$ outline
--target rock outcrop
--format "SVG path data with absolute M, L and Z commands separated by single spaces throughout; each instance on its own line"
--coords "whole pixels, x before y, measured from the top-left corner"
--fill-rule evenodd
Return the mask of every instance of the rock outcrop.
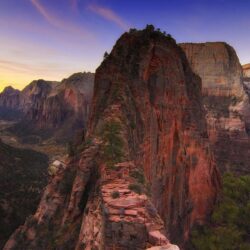
M 80 122 L 82 127 L 86 124 L 86 120 L 89 113 L 89 108 L 93 93 L 94 74 L 90 73 L 77 73 L 59 83 L 47 82 L 42 80 L 34 81 L 22 91 L 22 99 L 21 106 L 25 113 L 28 119 L 34 121 L 40 127 L 50 127 L 55 128 L 60 126 L 67 120 L 72 120 L 76 122 Z
M 201 101 L 201 81 L 191 70 L 184 54 L 172 38 L 154 30 L 150 26 L 145 30 L 126 33 L 119 39 L 112 51 L 96 71 L 93 104 L 87 132 L 86 141 L 74 158 L 70 158 L 64 168 L 60 169 L 47 187 L 35 215 L 14 233 L 7 243 L 4 249 L 15 249 L 19 247 L 23 249 L 120 249 L 178 249 L 178 247 L 170 244 L 169 239 L 173 242 L 182 242 L 188 237 L 189 231 L 194 223 L 203 223 L 211 212 L 219 186 L 219 178 L 209 146 L 205 119 Z
M 43 113 L 43 109 L 44 103 L 47 99 L 52 89 L 59 83 L 42 80 L 36 80 L 34 81 L 33 81 L 22 90 L 20 94 L 20 101 L 19 110 L 25 114 L 26 119 L 35 123 L 41 115 Z M 50 124 L 47 125 L 50 126 Z
M 11 109 L 18 109 L 20 102 L 20 91 L 9 86 L 4 89 L 2 93 L 0 93 L 0 107 L 3 107 Z
M 250 64 L 246 64 L 242 66 L 243 68 L 243 76 L 246 77 L 250 77 Z
M 6 87 L 0 95 L 0 119 L 7 120 L 17 120 L 21 118 L 23 113 L 18 110 L 20 102 L 20 91 L 15 89 L 11 87 Z
M 243 65 L 243 80 L 245 88 L 246 91 L 250 99 L 250 64 L 245 64 L 247 65 Z
M 243 77 L 242 70 L 239 60 L 233 48 L 226 43 L 218 42 L 212 43 L 203 43 L 199 44 L 191 43 L 179 44 L 186 54 L 193 71 L 199 75 L 202 79 L 202 86 L 203 100 L 207 113 L 208 128 L 210 141 L 212 142 L 218 166 L 222 172 L 227 171 L 233 171 L 239 173 L 245 173 L 249 172 L 250 153 L 250 141 L 249 137 L 250 125 L 250 102 L 243 84 L 242 77 Z

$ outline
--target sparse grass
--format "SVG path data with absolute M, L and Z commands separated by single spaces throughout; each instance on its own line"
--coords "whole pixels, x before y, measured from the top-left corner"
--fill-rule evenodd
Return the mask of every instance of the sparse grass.
M 136 183 L 132 184 L 131 183 L 128 187 L 130 190 L 138 194 L 142 194 L 142 189 L 141 185 L 140 185 Z

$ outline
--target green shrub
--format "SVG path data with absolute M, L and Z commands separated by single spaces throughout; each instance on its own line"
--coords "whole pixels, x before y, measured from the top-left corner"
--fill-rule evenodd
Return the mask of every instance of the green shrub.
M 105 51 L 104 56 L 103 55 L 104 59 L 108 58 L 109 55 L 107 51 Z
M 130 190 L 138 194 L 141 194 L 142 193 L 142 189 L 140 185 L 135 183 L 134 184 L 130 184 L 128 187 Z
M 103 156 L 106 162 L 110 166 L 122 161 L 123 157 L 123 147 L 124 143 L 123 140 L 120 135 L 121 125 L 119 122 L 113 120 L 106 123 L 102 131 L 102 138 L 104 143 L 103 148 Z
M 119 198 L 120 197 L 120 193 L 117 191 L 113 191 L 111 195 L 113 199 Z
M 59 189 L 62 194 L 69 194 L 71 192 L 73 184 L 75 177 L 76 172 L 72 170 L 68 170 L 70 171 L 65 172 L 64 176 L 60 183 L 59 184 Z
M 136 124 L 133 120 L 130 124 L 131 128 L 134 130 L 136 128 Z
M 75 156 L 77 150 L 75 145 L 71 142 L 69 142 L 67 146 L 67 153 L 69 157 L 71 157 Z
M 144 174 L 142 173 L 143 172 L 138 170 L 134 170 L 130 172 L 130 176 L 136 179 L 139 183 L 144 184 L 145 182 Z
M 147 25 L 146 26 L 146 30 L 150 32 L 154 32 L 155 30 L 155 29 L 154 25 L 150 24 L 149 24 Z
M 215 249 L 222 250 L 241 250 L 250 249 L 250 200 L 250 175 L 236 177 L 232 174 L 225 174 L 223 178 L 223 192 L 220 200 L 216 206 L 212 215 L 210 225 L 196 227 L 191 234 L 191 241 L 192 249 L 203 250 L 211 250 Z
M 92 140 L 89 138 L 87 138 L 84 142 L 76 147 L 76 150 L 77 154 L 82 152 L 87 148 L 92 145 Z M 74 151 L 73 153 L 74 156 Z M 74 148 L 72 149 L 74 150 Z

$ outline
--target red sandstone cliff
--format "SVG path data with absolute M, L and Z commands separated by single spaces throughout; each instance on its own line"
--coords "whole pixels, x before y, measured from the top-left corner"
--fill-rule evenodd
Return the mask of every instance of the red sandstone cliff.
M 243 80 L 245 88 L 246 91 L 250 99 L 250 64 L 247 64 L 242 66 L 243 68 Z
M 90 73 L 77 73 L 59 83 L 43 81 L 43 80 L 34 81 L 21 92 L 21 98 L 20 107 L 26 115 L 26 118 L 33 121 L 40 127 L 51 127 L 53 128 L 61 126 L 65 120 L 77 120 L 77 119 L 86 121 L 89 110 L 90 101 L 92 97 L 92 92 L 94 80 L 94 74 Z
M 11 109 L 17 109 L 19 105 L 20 101 L 20 91 L 15 89 L 10 86 L 4 89 L 2 93 L 0 93 L 0 107 Z
M 120 38 L 110 54 L 96 71 L 93 104 L 87 134 L 88 138 L 83 151 L 69 160 L 65 168 L 60 169 L 47 187 L 35 215 L 13 234 L 4 249 L 53 249 L 144 249 L 156 246 L 165 246 L 160 249 L 179 249 L 169 243 L 169 239 L 174 242 L 183 242 L 187 237 L 190 229 L 194 223 L 202 223 L 210 213 L 216 198 L 219 178 L 208 143 L 206 125 L 201 100 L 201 81 L 191 70 L 184 54 L 172 38 L 165 36 L 149 27 L 145 30 L 126 33 Z
M 250 77 L 250 64 L 246 64 L 242 66 L 243 70 L 243 76 L 246 77 Z
M 213 43 L 203 43 L 199 44 L 191 43 L 186 43 L 180 45 L 185 52 L 192 68 L 202 79 L 202 86 L 203 100 L 207 113 L 207 117 L 209 137 L 214 149 L 218 167 L 223 171 L 230 170 L 240 173 L 245 173 L 249 172 L 250 153 L 250 140 L 249 136 L 250 126 L 250 105 L 249 98 L 244 87 L 242 79 L 243 75 L 241 66 L 238 58 L 233 48 L 226 43 L 218 42 Z
M 41 80 L 34 81 L 26 87 L 20 92 L 10 89 L 6 89 L 0 96 L 0 108 L 3 107 L 23 113 L 23 119 L 20 124 L 17 125 L 18 127 L 31 126 L 30 131 L 35 130 L 53 131 L 59 139 L 63 137 L 67 138 L 72 137 L 72 130 L 81 129 L 85 128 L 89 114 L 91 98 L 93 94 L 94 74 L 90 73 L 76 73 L 61 82 L 52 82 Z M 0 117 L 1 115 L 1 109 L 0 111 Z

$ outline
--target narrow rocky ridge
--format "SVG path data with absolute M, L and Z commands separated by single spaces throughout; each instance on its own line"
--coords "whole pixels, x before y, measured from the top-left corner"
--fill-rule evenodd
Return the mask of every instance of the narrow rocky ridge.
M 204 223 L 212 210 L 220 184 L 220 180 L 209 145 L 206 124 L 201 99 L 201 81 L 191 70 L 184 53 L 171 38 L 149 27 L 142 31 L 131 30 L 120 38 L 109 55 L 97 70 L 95 77 L 93 104 L 83 151 L 69 160 L 65 167 L 58 172 L 47 187 L 35 215 L 14 233 L 7 243 L 4 249 L 61 249 L 144 249 L 163 246 L 161 249 L 179 249 L 169 241 L 182 244 L 188 237 L 190 229 L 195 223 Z

